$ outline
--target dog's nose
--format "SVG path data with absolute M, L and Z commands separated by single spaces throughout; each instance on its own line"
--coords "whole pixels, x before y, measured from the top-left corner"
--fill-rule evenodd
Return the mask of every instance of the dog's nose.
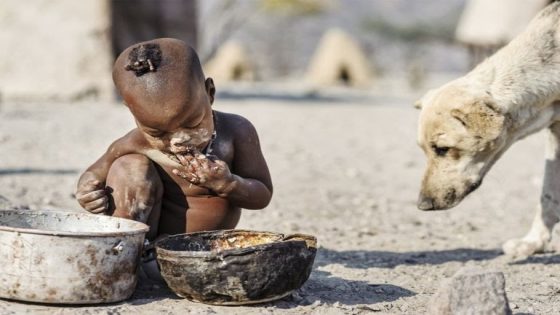
M 429 197 L 427 197 L 421 194 L 419 197 L 417 204 L 418 208 L 421 210 L 433 210 L 435 209 L 434 204 L 434 199 Z

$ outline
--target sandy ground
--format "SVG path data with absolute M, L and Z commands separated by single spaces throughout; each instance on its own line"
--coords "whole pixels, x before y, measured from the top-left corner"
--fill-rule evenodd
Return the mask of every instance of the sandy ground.
M 155 290 L 141 283 L 131 300 L 111 305 L 71 307 L 42 305 L 0 300 L 0 314 L 284 314 L 362 314 L 371 312 L 393 314 L 422 314 L 441 281 L 463 266 L 478 266 L 505 272 L 507 292 L 514 314 L 559 314 L 560 310 L 559 256 L 551 253 L 539 255 L 520 261 L 512 261 L 501 254 L 500 247 L 505 240 L 524 235 L 529 226 L 538 197 L 543 167 L 544 136 L 539 134 L 517 143 L 492 169 L 481 188 L 455 209 L 445 212 L 422 212 L 416 209 L 415 203 L 425 159 L 416 144 L 417 111 L 411 107 L 413 96 L 384 96 L 369 94 L 365 97 L 236 97 L 218 98 L 215 109 L 242 114 L 257 127 L 276 189 L 271 204 L 263 211 L 245 211 L 238 227 L 287 233 L 298 232 L 316 235 L 320 245 L 311 277 L 299 291 L 277 302 L 247 307 L 217 307 L 194 303 L 178 298 L 166 289 Z M 14 202 L 36 208 L 80 210 L 72 194 L 79 173 L 99 156 L 112 141 L 134 126 L 127 109 L 117 104 L 82 103 L 78 104 L 8 104 L 0 106 L 0 194 Z

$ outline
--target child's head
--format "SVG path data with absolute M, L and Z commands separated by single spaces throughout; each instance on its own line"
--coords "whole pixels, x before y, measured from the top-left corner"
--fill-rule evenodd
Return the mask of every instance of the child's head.
M 136 44 L 128 48 L 120 54 L 115 63 L 113 70 L 113 79 L 118 90 L 126 104 L 135 118 L 139 128 L 146 133 L 154 138 L 162 140 L 172 147 L 174 143 L 179 144 L 200 145 L 201 140 L 206 142 L 214 127 L 212 120 L 211 105 L 214 99 L 215 87 L 210 78 L 205 81 L 204 75 L 197 54 L 192 48 L 182 41 L 168 38 L 162 38 Z

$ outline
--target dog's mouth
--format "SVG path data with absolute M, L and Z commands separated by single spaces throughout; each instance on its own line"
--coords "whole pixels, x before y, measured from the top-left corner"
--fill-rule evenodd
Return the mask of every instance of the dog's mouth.
M 467 186 L 467 188 L 465 192 L 465 196 L 469 194 L 475 190 L 481 185 L 482 181 L 483 180 L 479 180 Z
M 452 208 L 460 202 L 458 201 L 454 201 L 451 203 L 442 204 L 437 202 L 435 199 L 430 197 L 424 196 L 420 194 L 417 204 L 418 209 L 425 211 L 438 211 L 447 210 L 451 208 Z
M 420 193 L 417 205 L 420 210 L 429 211 L 443 210 L 447 210 L 452 208 L 459 204 L 466 196 L 475 190 L 480 186 L 482 181 L 481 180 L 468 184 L 463 194 L 458 194 L 455 188 L 448 188 L 443 196 L 440 200 L 436 198 Z

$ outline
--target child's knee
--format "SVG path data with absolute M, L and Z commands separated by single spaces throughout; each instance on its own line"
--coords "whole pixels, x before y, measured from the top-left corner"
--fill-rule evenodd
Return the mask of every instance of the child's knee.
M 109 170 L 108 176 L 108 180 L 110 179 L 114 181 L 127 181 L 134 180 L 138 178 L 143 178 L 148 175 L 155 170 L 152 162 L 146 157 L 142 155 L 138 154 L 131 154 L 120 157 L 113 162 Z
M 107 181 L 107 187 L 111 196 L 113 215 L 133 219 L 139 221 L 146 222 L 153 208 L 158 206 L 163 192 L 161 180 L 152 162 L 143 155 L 134 154 L 132 155 L 126 155 L 116 160 L 111 167 Z

